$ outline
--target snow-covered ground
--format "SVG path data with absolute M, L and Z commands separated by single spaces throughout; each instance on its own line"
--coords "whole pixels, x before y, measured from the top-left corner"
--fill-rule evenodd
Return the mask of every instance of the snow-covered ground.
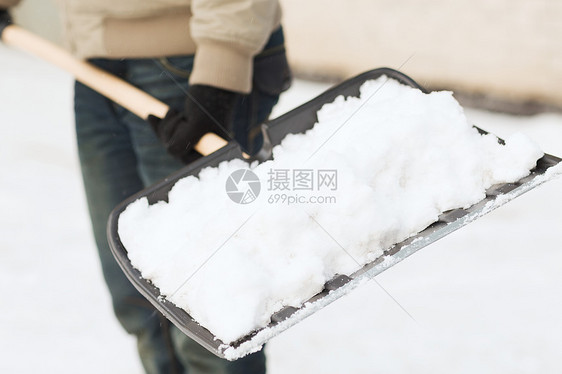
M 267 346 L 269 372 L 273 374 L 294 373 L 555 373 L 562 371 L 559 355 L 562 344 L 562 297 L 562 229 L 562 178 L 532 191 L 485 217 L 432 245 L 272 340 Z M 133 340 L 122 332 L 113 317 L 97 260 L 88 220 L 77 161 L 72 120 L 72 80 L 68 75 L 37 60 L 0 46 L 0 171 L 0 305 L 0 373 L 23 373 L 142 373 Z M 476 124 L 501 136 L 520 130 L 534 138 L 548 153 L 562 155 L 562 115 L 547 114 L 533 117 L 516 117 L 469 110 L 468 115 Z M 322 92 L 326 85 L 297 81 L 292 89 L 284 95 L 275 113 L 286 111 Z

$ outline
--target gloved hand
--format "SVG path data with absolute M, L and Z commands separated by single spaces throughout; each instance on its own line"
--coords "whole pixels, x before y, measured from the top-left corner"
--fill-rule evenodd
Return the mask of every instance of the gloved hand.
M 0 7 L 0 37 L 5 27 L 11 24 L 12 23 L 12 19 L 9 14 L 7 10 L 8 9 L 1 9 Z
M 233 139 L 232 126 L 235 107 L 239 94 L 231 91 L 204 85 L 191 85 L 188 89 L 184 110 L 180 112 L 170 110 L 165 117 L 161 119 L 151 115 L 148 120 L 155 132 L 170 154 L 186 163 L 193 162 L 197 154 L 193 149 L 202 136 L 211 131 L 228 140 Z

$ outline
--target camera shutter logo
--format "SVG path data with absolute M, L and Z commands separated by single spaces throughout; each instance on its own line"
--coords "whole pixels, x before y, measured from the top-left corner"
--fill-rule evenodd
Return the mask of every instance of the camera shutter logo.
M 226 182 L 226 192 L 232 201 L 239 204 L 248 204 L 256 200 L 259 195 L 261 188 L 261 184 L 257 175 L 249 169 L 239 169 L 230 174 Z

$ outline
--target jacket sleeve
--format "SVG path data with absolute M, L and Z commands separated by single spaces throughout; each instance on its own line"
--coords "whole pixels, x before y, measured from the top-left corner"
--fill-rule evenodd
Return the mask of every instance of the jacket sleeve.
M 190 84 L 204 84 L 242 93 L 250 93 L 252 85 L 253 58 L 265 45 L 271 32 L 280 24 L 280 8 L 277 0 L 192 0 L 192 15 L 190 26 L 192 37 L 196 44 L 196 51 L 193 70 L 190 79 Z
M 21 1 L 19 0 L 0 0 L 0 9 L 6 9 L 16 5 Z

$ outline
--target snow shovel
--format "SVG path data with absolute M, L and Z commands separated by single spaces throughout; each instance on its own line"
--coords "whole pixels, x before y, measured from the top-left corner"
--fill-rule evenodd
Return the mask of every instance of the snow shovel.
M 169 302 L 151 282 L 142 277 L 140 271 L 132 266 L 118 232 L 118 218 L 128 205 L 145 196 L 150 204 L 163 200 L 167 201 L 169 191 L 178 180 L 191 175 L 196 176 L 203 168 L 217 166 L 220 162 L 244 157 L 241 147 L 234 142 L 227 143 L 220 138 L 209 141 L 203 138 L 197 148 L 205 156 L 168 177 L 127 199 L 114 209 L 109 219 L 107 230 L 111 249 L 119 264 L 131 282 L 149 301 L 184 333 L 218 356 L 233 360 L 252 352 L 273 337 L 347 293 L 365 281 L 375 276 L 426 246 L 447 235 L 513 199 L 554 177 L 547 170 L 558 164 L 562 159 L 546 154 L 541 158 L 528 176 L 514 183 L 495 185 L 488 189 L 484 199 L 468 208 L 451 210 L 440 215 L 438 220 L 422 231 L 411 237 L 386 249 L 383 255 L 365 265 L 350 275 L 339 275 L 326 282 L 322 291 L 313 296 L 299 307 L 286 307 L 273 314 L 268 325 L 250 333 L 236 341 L 228 344 L 224 343 L 196 321 L 184 310 Z M 143 118 L 151 114 L 161 117 L 168 111 L 167 106 L 123 82 L 101 71 L 91 74 L 89 65 L 77 62 L 63 51 L 40 40 L 23 30 L 10 26 L 4 38 L 9 44 L 16 45 L 42 56 L 46 54 L 49 60 L 72 72 L 80 80 Z M 310 101 L 263 126 L 262 131 L 269 141 L 269 147 L 279 144 L 286 135 L 292 133 L 301 133 L 311 128 L 317 120 L 316 113 L 325 104 L 331 102 L 338 96 L 359 96 L 359 88 L 365 81 L 378 78 L 383 75 L 415 88 L 423 89 L 414 80 L 395 70 L 383 68 L 363 73 L 332 88 Z M 265 149 L 260 159 L 266 159 L 271 153 Z
M 221 162 L 243 157 L 240 147 L 236 143 L 232 142 L 219 150 L 197 161 L 160 182 L 132 196 L 115 208 L 110 217 L 108 224 L 108 238 L 113 252 L 125 273 L 141 293 L 149 300 L 171 321 L 186 334 L 217 355 L 232 360 L 241 357 L 257 349 L 271 338 L 349 292 L 362 283 L 394 265 L 422 248 L 447 235 L 546 181 L 551 177 L 546 170 L 559 163 L 562 159 L 549 155 L 544 155 L 537 163 L 530 175 L 514 183 L 495 185 L 488 189 L 484 199 L 468 208 L 451 210 L 440 215 L 439 220 L 417 234 L 386 249 L 383 255 L 349 275 L 339 275 L 326 282 L 323 290 L 306 301 L 299 307 L 288 306 L 271 315 L 269 324 L 265 327 L 253 331 L 236 341 L 226 344 L 190 316 L 187 312 L 168 301 L 150 281 L 143 278 L 139 270 L 133 267 L 128 257 L 127 252 L 119 236 L 118 225 L 119 218 L 128 205 L 140 198 L 147 198 L 149 204 L 167 200 L 169 191 L 179 179 L 189 176 L 197 176 L 203 168 L 217 166 Z M 365 81 L 378 78 L 383 75 L 413 87 L 420 88 L 412 79 L 397 71 L 385 67 L 367 72 L 343 82 L 303 105 L 268 123 L 264 127 L 272 146 L 279 144 L 286 135 L 292 133 L 302 133 L 311 128 L 317 121 L 317 112 L 324 104 L 332 102 L 338 96 L 359 96 L 359 88 Z

